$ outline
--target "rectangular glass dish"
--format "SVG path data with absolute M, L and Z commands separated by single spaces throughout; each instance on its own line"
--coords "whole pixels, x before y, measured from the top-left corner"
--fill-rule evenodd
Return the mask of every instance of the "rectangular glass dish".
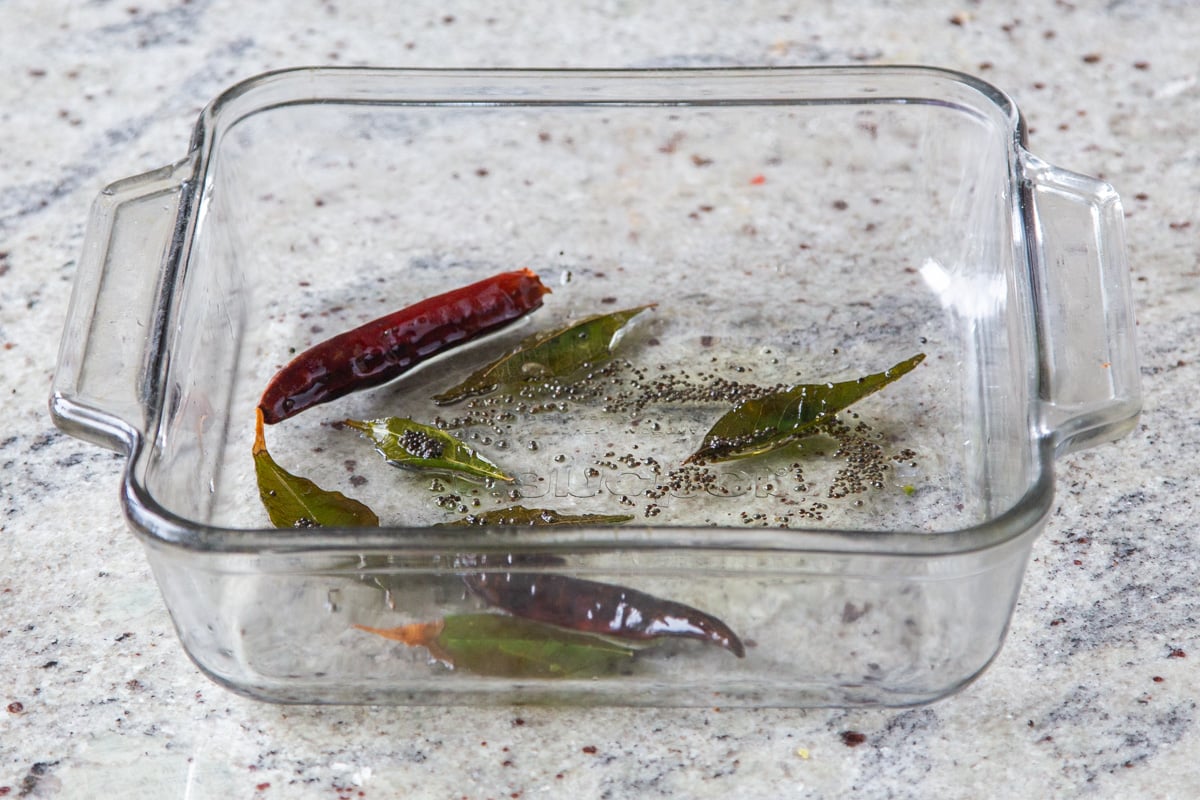
M 95 204 L 50 399 L 55 422 L 70 433 L 129 453 L 121 496 L 187 653 L 216 682 L 265 701 L 326 703 L 562 703 L 654 705 L 900 705 L 929 702 L 972 681 L 1000 650 L 1032 544 L 1053 504 L 1055 458 L 1067 450 L 1117 438 L 1133 426 L 1141 404 L 1119 199 L 1107 184 L 1046 165 L 1027 152 L 1020 113 L 1002 92 L 969 76 L 921 67 L 686 71 L 446 71 L 306 68 L 261 75 L 230 88 L 202 113 L 183 161 L 109 186 Z M 256 483 L 255 408 L 267 383 L 297 352 L 373 318 L 492 275 L 525 267 L 552 289 L 539 309 L 499 332 L 435 358 L 391 383 L 318 406 L 266 429 L 266 446 L 279 467 L 364 503 L 379 516 L 379 527 L 274 529 Z M 781 387 L 851 381 L 920 355 L 914 370 L 783 448 L 755 457 L 705 464 L 688 462 L 715 421 L 747 396 Z M 612 358 L 565 377 L 555 389 L 526 384 L 446 406 L 431 399 L 525 338 L 593 315 L 649 304 L 616 342 Z M 394 468 L 342 421 L 402 416 L 447 429 L 515 479 L 489 482 Z M 593 609 L 643 633 L 678 633 L 701 620 L 736 635 L 573 640 L 558 628 L 521 629 L 478 585 L 524 586 L 538 604 Z M 622 524 L 439 526 L 516 505 L 568 515 L 624 515 Z M 445 623 L 415 647 L 365 631 Z M 609 646 L 621 657 L 565 667 L 563 649 L 602 655 Z M 463 625 L 486 614 L 503 616 L 498 634 Z

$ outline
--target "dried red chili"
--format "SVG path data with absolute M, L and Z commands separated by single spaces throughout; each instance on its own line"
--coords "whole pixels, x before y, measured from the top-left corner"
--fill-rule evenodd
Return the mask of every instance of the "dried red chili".
M 498 329 L 542 305 L 542 296 L 550 291 L 530 269 L 498 274 L 482 281 L 429 298 L 321 342 L 296 357 L 272 378 L 259 403 L 265 423 L 274 424 L 313 406 L 390 381 L 430 357 Z
M 493 572 L 463 574 L 463 580 L 472 591 L 489 604 L 517 616 L 578 631 L 639 640 L 668 636 L 691 638 L 711 642 L 727 649 L 740 658 L 745 656 L 745 648 L 737 634 L 719 619 L 691 606 L 657 597 L 629 588 L 556 574 Z M 480 567 L 487 563 L 486 557 L 471 557 Z

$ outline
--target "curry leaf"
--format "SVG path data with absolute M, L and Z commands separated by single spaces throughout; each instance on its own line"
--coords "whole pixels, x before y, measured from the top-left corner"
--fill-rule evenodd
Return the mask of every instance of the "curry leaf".
M 599 637 L 575 632 L 522 618 L 493 614 L 450 615 L 439 621 L 413 624 L 387 629 L 355 625 L 355 628 L 412 646 L 424 646 L 435 659 L 453 668 L 489 676 L 516 678 L 587 678 L 610 674 L 633 658 L 635 649 Z
M 472 514 L 456 521 L 436 524 L 432 527 L 512 526 L 551 526 L 619 524 L 633 519 L 632 515 L 616 515 L 594 514 L 566 515 L 551 509 L 531 509 L 518 505 Z
M 346 420 L 345 425 L 358 431 L 374 443 L 376 449 L 388 462 L 404 468 L 461 474 L 477 478 L 510 482 L 514 479 L 507 475 L 496 465 L 450 434 L 435 427 L 422 424 L 406 418 L 390 417 L 368 421 Z
M 266 449 L 263 431 L 262 413 L 259 409 L 256 426 L 256 436 L 252 451 L 260 497 L 273 524 L 278 528 L 307 527 L 356 527 L 379 526 L 379 520 L 375 513 L 365 505 L 336 491 L 323 490 L 309 479 L 291 474 L 277 464 Z
M 651 304 L 619 311 L 591 316 L 562 328 L 533 335 L 520 343 L 516 349 L 478 370 L 458 385 L 434 397 L 435 404 L 443 405 L 451 404 L 466 398 L 489 393 L 500 386 L 568 376 L 587 365 L 601 362 L 610 358 L 621 331 L 632 318 L 655 305 Z
M 780 448 L 816 431 L 819 426 L 844 409 L 902 377 L 924 360 L 924 354 L 918 354 L 882 372 L 839 383 L 803 384 L 759 398 L 743 400 L 718 420 L 705 436 L 700 449 L 687 458 L 685 463 L 705 463 L 725 461 L 762 454 Z

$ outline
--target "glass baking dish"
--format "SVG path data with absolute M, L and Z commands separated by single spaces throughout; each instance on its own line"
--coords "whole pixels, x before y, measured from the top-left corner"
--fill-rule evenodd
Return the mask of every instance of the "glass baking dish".
M 212 680 L 251 697 L 280 702 L 828 706 L 921 704 L 949 694 L 978 676 L 1001 647 L 1032 544 L 1052 507 L 1056 456 L 1124 435 L 1138 417 L 1140 395 L 1119 199 L 1109 185 L 1047 165 L 1027 152 L 1021 115 L 1003 92 L 966 75 L 925 67 L 655 71 L 442 71 L 316 68 L 267 73 L 231 87 L 202 113 L 183 161 L 108 186 L 93 209 L 52 389 L 51 414 L 66 432 L 128 453 L 121 495 L 187 653 Z M 296 352 L 387 312 L 494 274 L 529 267 L 552 289 L 540 309 L 500 332 L 437 358 L 393 383 L 316 407 L 266 430 L 269 453 L 285 469 L 371 506 L 379 528 L 272 528 L 255 482 L 254 409 L 266 383 Z M 537 674 L 454 658 L 435 646 L 409 646 L 362 630 L 506 613 L 469 588 L 478 579 L 567 588 L 542 602 L 594 602 L 604 613 L 644 613 L 671 627 L 670 600 L 724 622 L 741 646 L 683 637 L 610 641 L 624 652 L 618 666 Z M 916 369 L 785 448 L 756 457 L 685 469 L 685 459 L 742 388 L 834 383 L 876 373 L 921 353 Z M 446 408 L 429 399 L 526 337 L 598 313 L 654 303 L 625 329 L 611 362 L 577 380 L 586 389 L 522 404 L 508 390 Z M 392 416 L 437 422 L 513 474 L 515 482 L 482 482 L 394 469 L 340 421 Z M 627 514 L 624 524 L 435 526 L 515 504 L 567 514 Z M 640 607 L 618 609 L 621 589 L 640 591 Z M 502 634 L 475 646 L 505 649 Z

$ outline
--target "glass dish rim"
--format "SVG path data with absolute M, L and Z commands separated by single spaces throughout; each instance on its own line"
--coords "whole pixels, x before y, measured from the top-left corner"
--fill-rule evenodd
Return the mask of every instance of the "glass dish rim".
M 927 65 L 893 64 L 885 65 L 733 66 L 646 68 L 460 68 L 340 66 L 321 65 L 288 67 L 265 71 L 236 82 L 215 96 L 199 113 L 194 129 L 192 150 L 201 145 L 217 127 L 219 118 L 230 106 L 270 84 L 294 83 L 311 91 L 325 84 L 345 84 L 357 77 L 370 80 L 425 79 L 499 80 L 516 87 L 540 79 L 565 79 L 576 84 L 611 84 L 614 80 L 635 83 L 678 83 L 685 78 L 702 78 L 706 80 L 734 80 L 803 78 L 808 81 L 822 76 L 842 78 L 892 76 L 908 79 L 960 84 L 977 92 L 1005 117 L 1011 129 L 1024 145 L 1025 127 L 1019 108 L 1007 93 L 977 76 L 948 68 Z M 325 89 L 320 95 L 300 92 L 288 99 L 250 107 L 250 114 L 297 103 L 329 102 L 368 103 L 365 97 L 348 98 Z M 615 95 L 601 99 L 554 99 L 556 105 L 634 104 L 635 98 Z M 527 97 L 503 98 L 496 95 L 484 95 L 470 105 L 544 105 Z M 446 104 L 446 100 L 393 98 L 373 104 Z M 709 105 L 731 104 L 738 98 L 733 96 L 703 102 Z M 873 102 L 900 101 L 908 98 L 880 94 Z M 829 104 L 836 98 L 826 96 L 816 103 Z
M 943 532 L 898 529 L 882 531 L 840 528 L 751 529 L 665 525 L 581 526 L 569 528 L 493 527 L 444 531 L 427 527 L 385 526 L 374 528 L 231 528 L 194 522 L 163 508 L 134 476 L 135 454 L 131 455 L 123 482 L 122 503 L 128 520 L 143 540 L 165 546 L 214 555 L 283 555 L 301 553 L 351 554 L 400 553 L 416 558 L 454 553 L 593 553 L 623 551 L 653 552 L 776 553 L 873 557 L 958 557 L 1001 547 L 1037 529 L 1051 508 L 1055 492 L 1053 463 L 1054 449 L 1049 437 L 1040 437 L 1037 476 L 1023 496 L 1003 512 L 974 525 Z M 634 530 L 650 538 L 629 538 L 621 533 Z M 135 452 L 144 448 L 144 438 L 138 433 Z

